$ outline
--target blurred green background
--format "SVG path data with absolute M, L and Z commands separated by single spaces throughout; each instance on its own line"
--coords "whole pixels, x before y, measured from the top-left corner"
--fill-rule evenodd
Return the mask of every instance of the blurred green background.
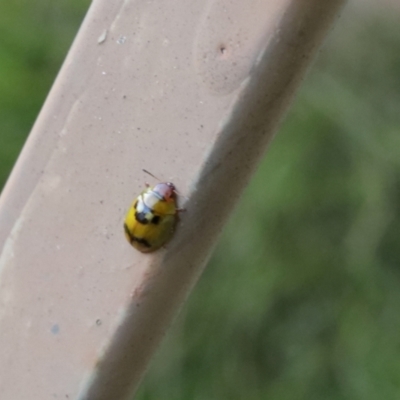
M 366 1 L 355 1 L 347 6 L 307 77 L 288 116 L 225 232 L 207 269 L 157 355 L 136 397 L 141 400 L 165 399 L 206 400 L 223 399 L 328 400 L 388 400 L 400 398 L 400 192 L 400 6 L 384 2 L 374 8 Z M 48 92 L 88 6 L 89 1 L 3 0 L 0 18 L 0 185 L 4 183 Z

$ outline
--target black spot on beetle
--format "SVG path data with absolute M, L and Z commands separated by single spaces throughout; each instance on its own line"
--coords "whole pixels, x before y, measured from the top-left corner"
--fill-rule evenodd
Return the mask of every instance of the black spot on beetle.
M 133 237 L 133 241 L 135 241 L 141 244 L 146 247 L 150 248 L 151 246 L 147 240 L 142 238 Z
M 149 223 L 149 221 L 146 217 L 146 213 L 144 212 L 136 212 L 135 215 L 135 219 L 142 224 L 144 224 L 144 225 Z
M 131 243 L 134 239 L 134 238 L 130 231 L 129 230 L 127 225 L 126 224 L 125 222 L 124 225 L 124 229 L 127 236 L 129 237 Z
M 151 246 L 149 242 L 145 239 L 134 236 L 129 230 L 128 226 L 124 223 L 124 228 L 125 232 L 128 237 L 130 241 L 130 243 L 136 242 L 143 245 L 145 247 L 150 248 Z
M 151 223 L 157 225 L 159 224 L 160 220 L 160 216 L 155 216 L 151 219 Z

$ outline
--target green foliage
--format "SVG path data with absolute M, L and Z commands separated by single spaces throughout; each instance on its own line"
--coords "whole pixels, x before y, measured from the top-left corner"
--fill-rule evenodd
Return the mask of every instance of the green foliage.
M 89 3 L 76 0 L 60 0 L 56 2 L 51 2 L 43 0 L 3 0 L 0 15 L 0 164 L 0 188 L 3 186 L 42 105 L 74 37 Z
M 140 400 L 164 399 L 207 400 L 219 399 L 330 400 L 395 400 L 400 392 L 400 274 L 400 252 L 398 242 L 400 223 L 400 35 L 397 15 L 361 14 L 346 10 L 307 78 L 291 112 L 244 196 L 200 282 L 157 356 L 137 395 Z M 0 20 L 0 186 L 4 182 L 52 83 L 88 5 L 77 0 L 61 0 L 53 4 L 46 1 L 9 0 L 3 5 Z

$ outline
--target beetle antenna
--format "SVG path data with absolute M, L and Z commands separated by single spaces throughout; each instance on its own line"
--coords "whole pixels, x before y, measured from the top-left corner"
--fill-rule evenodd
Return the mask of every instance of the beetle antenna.
M 143 171 L 144 172 L 151 176 L 159 181 L 160 181 L 160 179 L 145 169 L 142 169 Z
M 142 169 L 142 171 L 146 173 L 159 181 L 161 181 L 160 179 L 151 173 L 147 170 L 146 169 Z M 183 198 L 189 199 L 185 196 L 175 188 L 174 191 L 174 192 L 180 196 L 185 197 Z

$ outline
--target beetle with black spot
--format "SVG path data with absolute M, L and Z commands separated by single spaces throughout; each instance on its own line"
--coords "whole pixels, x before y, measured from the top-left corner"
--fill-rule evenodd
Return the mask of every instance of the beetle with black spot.
M 173 234 L 178 220 L 178 213 L 184 210 L 177 208 L 177 193 L 174 184 L 170 182 L 159 183 L 152 188 L 148 186 L 138 197 L 127 212 L 124 225 L 125 235 L 130 244 L 138 250 L 144 253 L 152 252 L 162 247 L 165 243 L 169 241 Z

